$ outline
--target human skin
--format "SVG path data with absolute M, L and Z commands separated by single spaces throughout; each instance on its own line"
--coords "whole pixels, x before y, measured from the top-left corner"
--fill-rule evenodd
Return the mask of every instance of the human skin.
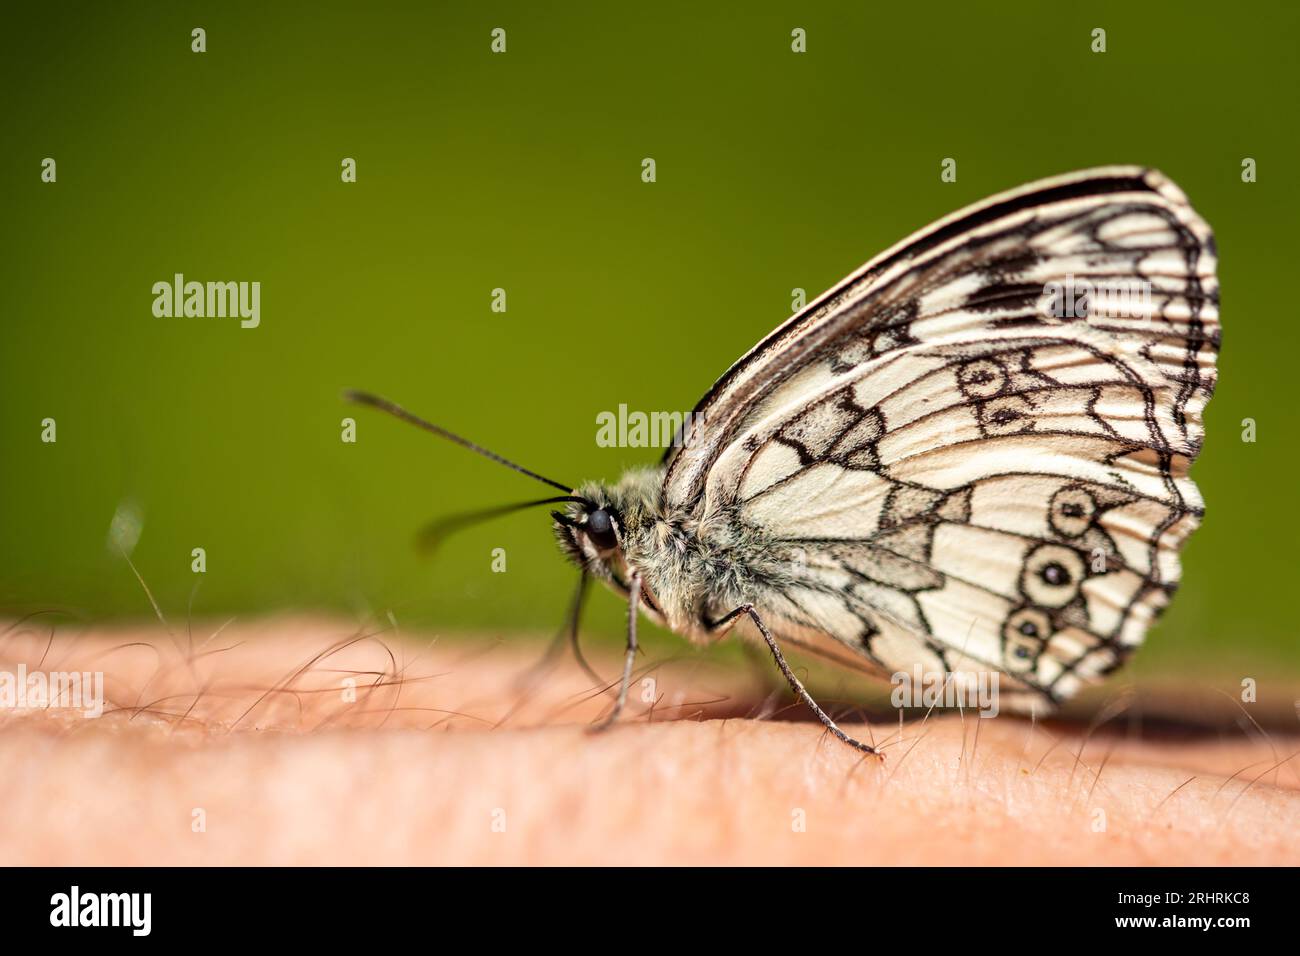
M 1035 724 L 1023 718 L 939 712 L 897 718 L 882 709 L 867 723 L 838 707 L 844 729 L 881 747 L 881 761 L 838 743 L 796 709 L 779 686 L 759 687 L 746 668 L 712 663 L 688 650 L 671 660 L 643 655 L 625 718 L 607 732 L 591 733 L 611 697 L 568 658 L 538 670 L 538 645 L 500 640 L 439 639 L 298 617 L 230 625 L 218 633 L 182 628 L 71 629 L 32 620 L 0 628 L 0 670 L 103 671 L 106 712 L 94 720 L 64 708 L 0 712 L 0 864 L 953 864 L 1295 864 L 1300 862 L 1300 738 L 1289 708 L 1245 707 L 1209 687 L 1179 690 L 1198 709 L 1198 726 L 1149 718 L 1149 691 L 1127 692 L 1120 681 L 1075 718 Z M 604 675 L 617 672 L 616 655 L 592 661 Z M 1259 698 L 1286 696 L 1270 686 Z

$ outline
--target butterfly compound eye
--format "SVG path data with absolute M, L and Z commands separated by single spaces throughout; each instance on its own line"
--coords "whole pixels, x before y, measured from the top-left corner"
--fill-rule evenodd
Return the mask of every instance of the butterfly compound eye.
M 585 529 L 589 538 L 596 547 L 601 550 L 610 550 L 616 547 L 617 542 L 610 513 L 604 509 L 596 509 L 588 514 Z

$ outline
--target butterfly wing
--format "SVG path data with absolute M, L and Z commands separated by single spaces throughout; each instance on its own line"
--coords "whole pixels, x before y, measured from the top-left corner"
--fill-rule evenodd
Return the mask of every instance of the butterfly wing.
M 1219 334 L 1214 246 L 1210 231 L 1174 185 L 1156 171 L 1111 167 L 1057 177 L 1000 195 L 941 220 L 871 261 L 778 329 L 731 368 L 700 403 L 666 465 L 664 504 L 696 516 L 704 527 L 723 518 L 750 530 L 790 563 L 778 586 L 765 589 L 764 611 L 798 644 L 833 638 L 887 673 L 914 668 L 940 672 L 998 670 L 1026 700 L 1056 702 L 1120 664 L 1178 584 L 1178 550 L 1203 513 L 1201 497 L 1186 475 L 1203 442 L 1202 411 L 1213 389 Z

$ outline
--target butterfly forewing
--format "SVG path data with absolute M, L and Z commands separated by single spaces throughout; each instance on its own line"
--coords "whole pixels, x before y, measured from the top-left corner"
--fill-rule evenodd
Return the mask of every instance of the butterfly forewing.
M 1058 701 L 1121 662 L 1178 583 L 1178 550 L 1202 514 L 1201 498 L 1186 474 L 1203 441 L 1201 414 L 1213 388 L 1219 335 L 1214 246 L 1209 230 L 1176 187 L 1154 171 L 1115 166 L 1035 183 L 949 216 L 876 258 L 777 330 L 733 367 L 697 407 L 691 430 L 668 464 L 664 502 L 700 517 L 746 524 L 792 555 L 789 585 L 767 593 L 765 609 L 797 643 L 832 637 L 887 673 L 920 666 L 936 672 L 997 669 L 1029 700 Z

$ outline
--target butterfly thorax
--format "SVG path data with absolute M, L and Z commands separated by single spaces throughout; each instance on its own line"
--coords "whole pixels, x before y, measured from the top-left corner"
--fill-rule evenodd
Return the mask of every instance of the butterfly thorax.
M 630 470 L 615 484 L 592 482 L 580 486 L 575 493 L 613 516 L 617 531 L 618 547 L 601 549 L 582 529 L 591 509 L 579 503 L 569 506 L 569 524 L 557 522 L 554 528 L 562 548 L 574 562 L 618 593 L 626 595 L 634 569 L 642 576 L 642 608 L 648 616 L 684 636 L 703 637 L 712 623 L 745 601 L 760 604 L 762 595 L 781 585 L 791 566 L 791 557 L 780 543 L 725 514 L 713 513 L 705 523 L 686 510 L 666 509 L 662 501 L 663 467 Z

